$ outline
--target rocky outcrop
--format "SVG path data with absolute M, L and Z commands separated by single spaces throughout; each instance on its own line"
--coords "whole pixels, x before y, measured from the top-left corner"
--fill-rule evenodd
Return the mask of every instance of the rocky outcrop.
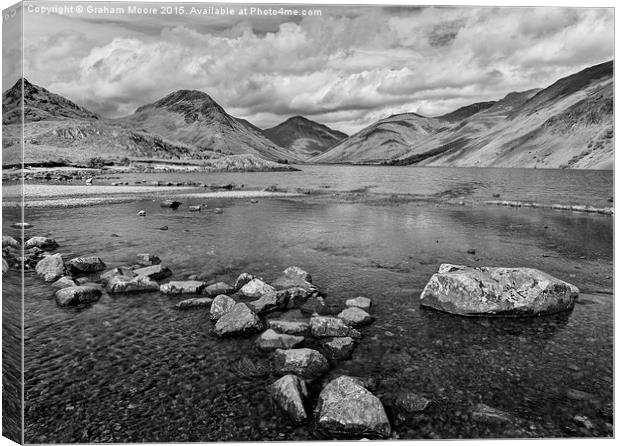
M 149 253 L 141 253 L 137 254 L 137 264 L 144 266 L 148 266 L 160 264 L 161 263 L 161 259 L 157 256 Z
M 213 299 L 209 297 L 201 297 L 199 298 L 192 298 L 186 299 L 181 301 L 176 304 L 176 308 L 182 310 L 197 308 L 204 308 L 208 307 L 213 303 Z
M 275 311 L 281 311 L 286 309 L 289 299 L 289 293 L 286 291 L 273 291 L 265 294 L 255 301 L 248 303 L 248 306 L 255 312 L 260 315 Z
M 322 354 L 315 350 L 307 348 L 302 348 L 298 349 L 279 349 L 275 351 L 274 359 L 275 369 L 280 373 L 292 373 L 304 378 L 309 379 L 317 378 L 329 370 L 329 364 L 327 360 Z
M 463 267 L 456 265 L 441 265 L 440 272 L 433 275 L 420 296 L 420 305 L 451 313 L 466 316 L 476 315 L 499 316 L 529 316 L 550 314 L 572 309 L 580 291 L 573 285 L 555 278 L 541 271 L 532 268 L 470 267 Z
M 70 271 L 73 275 L 86 274 L 105 270 L 106 266 L 104 262 L 98 257 L 94 256 L 89 256 L 87 257 L 78 257 L 71 259 L 68 263 L 68 267 Z
M 37 236 L 31 238 L 26 241 L 24 245 L 24 249 L 30 249 L 35 247 L 44 250 L 51 250 L 55 249 L 59 246 L 57 242 L 53 239 L 45 237 Z
M 263 350 L 289 349 L 297 347 L 304 341 L 304 337 L 286 334 L 278 333 L 272 329 L 268 329 L 259 336 L 256 343 L 259 348 Z
M 333 359 L 341 360 L 342 359 L 348 359 L 350 358 L 355 347 L 355 342 L 353 338 L 349 337 L 337 337 L 333 338 L 328 338 L 324 340 L 322 344 L 328 358 Z
M 223 282 L 219 282 L 206 286 L 204 290 L 203 289 L 203 294 L 213 297 L 220 295 L 226 295 L 234 293 L 235 289 L 231 286 Z
M 158 291 L 160 287 L 157 282 L 154 281 L 147 276 L 139 275 L 134 277 L 130 277 L 117 275 L 107 281 L 106 290 L 110 293 L 130 293 L 135 292 Z
M 302 423 L 307 420 L 307 415 L 304 402 L 308 396 L 307 388 L 305 382 L 295 375 L 288 374 L 278 380 L 270 386 L 270 393 L 273 399 L 276 403 L 289 417 L 294 423 Z
M 164 294 L 200 294 L 205 286 L 205 283 L 201 281 L 171 281 L 160 286 L 160 291 Z
M 172 275 L 172 271 L 167 267 L 166 267 L 161 264 L 155 264 L 153 265 L 136 269 L 132 272 L 136 275 L 140 276 L 144 276 L 156 281 L 161 280 L 168 277 Z
M 258 298 L 268 293 L 277 291 L 271 286 L 256 277 L 248 282 L 239 289 L 239 293 L 246 297 L 254 298 Z
M 346 300 L 345 302 L 345 306 L 348 307 L 355 307 L 360 308 L 365 311 L 369 313 L 372 303 L 372 301 L 368 298 L 361 296 L 355 298 Z
M 373 320 L 372 316 L 365 311 L 360 308 L 356 307 L 349 307 L 344 310 L 338 314 L 338 317 L 342 319 L 346 324 L 353 327 L 357 327 L 365 325 L 370 324 Z
M 384 408 L 380 400 L 364 387 L 359 380 L 346 376 L 341 376 L 328 383 L 321 391 L 315 411 L 318 429 L 330 435 L 342 438 L 360 437 L 379 438 L 388 438 L 391 433 L 391 427 Z
M 217 295 L 213 300 L 210 311 L 210 318 L 215 321 L 219 320 L 224 314 L 228 312 L 233 308 L 236 303 L 234 299 L 226 295 Z
M 36 265 L 35 270 L 38 275 L 42 277 L 44 281 L 49 282 L 53 282 L 57 280 L 65 274 L 65 268 L 64 261 L 61 254 L 53 254 L 45 257 L 39 261 Z
M 310 320 L 310 327 L 312 335 L 319 338 L 332 337 L 349 337 L 357 339 L 361 338 L 360 332 L 350 327 L 340 318 L 328 316 L 312 316 Z
M 96 301 L 101 297 L 102 293 L 100 289 L 89 286 L 76 286 L 74 287 L 69 287 L 58 290 L 55 294 L 56 303 L 60 306 L 76 306 L 91 303 Z
M 246 335 L 255 333 L 261 330 L 262 326 L 260 318 L 244 303 L 236 303 L 232 309 L 220 317 L 215 326 L 215 333 L 221 337 L 227 336 Z

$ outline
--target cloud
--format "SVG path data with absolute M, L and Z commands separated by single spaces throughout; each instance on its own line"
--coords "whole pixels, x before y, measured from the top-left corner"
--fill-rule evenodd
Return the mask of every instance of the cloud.
M 414 111 L 431 115 L 442 114 L 469 103 L 500 98 L 509 92 L 543 87 L 568 74 L 613 57 L 613 10 L 598 8 L 398 8 L 325 6 L 321 17 L 288 18 L 284 17 L 218 17 L 211 20 L 175 19 L 171 22 L 158 17 L 106 19 L 47 16 L 34 18 L 34 26 L 29 27 L 25 45 L 27 54 L 26 77 L 105 116 L 122 116 L 179 88 L 204 90 L 233 115 L 243 117 L 262 127 L 272 126 L 292 115 L 301 114 L 350 133 L 396 111 Z

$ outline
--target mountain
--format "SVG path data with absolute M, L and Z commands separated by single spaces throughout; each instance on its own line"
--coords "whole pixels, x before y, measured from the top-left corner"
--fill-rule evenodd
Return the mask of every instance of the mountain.
M 217 153 L 232 154 L 253 154 L 272 161 L 282 160 L 299 161 L 297 157 L 275 144 L 263 135 L 257 128 L 246 121 L 235 118 L 228 113 L 206 93 L 194 90 L 178 90 L 153 103 L 139 107 L 133 115 L 116 120 L 159 136 L 193 147 L 197 154 L 207 156 Z
M 44 88 L 31 84 L 27 79 L 19 79 L 11 88 L 3 93 L 2 120 L 2 124 L 12 124 L 21 122 L 22 108 L 22 90 L 23 92 L 23 109 L 25 121 L 30 122 L 52 119 L 75 119 L 96 120 L 100 118 L 98 115 L 86 109 L 59 95 L 50 92 Z
M 424 118 L 416 114 L 418 121 L 433 120 L 434 124 L 412 133 L 410 129 L 390 127 L 391 132 L 375 133 L 374 148 L 363 135 L 385 126 L 385 119 L 344 140 L 326 153 L 314 158 L 315 162 L 358 163 L 375 163 L 401 165 L 464 166 L 607 169 L 613 169 L 613 60 L 586 69 L 561 79 L 546 88 L 510 93 L 497 102 L 472 104 L 436 118 Z
M 263 130 L 263 134 L 273 142 L 279 146 L 287 149 L 298 155 L 298 157 L 304 160 L 323 153 L 331 148 L 340 141 L 348 136 L 344 133 L 331 129 L 324 125 L 300 116 L 290 118 L 274 127 Z

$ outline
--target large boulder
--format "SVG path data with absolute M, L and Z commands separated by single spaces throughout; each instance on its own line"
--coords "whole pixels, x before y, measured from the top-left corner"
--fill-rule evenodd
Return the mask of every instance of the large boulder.
M 255 278 L 250 281 L 241 287 L 239 291 L 243 296 L 253 298 L 258 298 L 268 293 L 277 291 L 273 287 L 267 284 L 259 279 Z
M 268 327 L 280 333 L 295 335 L 305 335 L 310 334 L 309 323 L 304 321 L 295 321 L 276 319 L 267 320 Z
M 203 289 L 203 294 L 213 297 L 220 295 L 226 295 L 235 293 L 235 288 L 223 282 L 218 282 L 213 284 L 206 286 L 204 290 Z
M 213 303 L 213 299 L 209 297 L 198 297 L 186 299 L 181 301 L 176 304 L 176 308 L 182 310 L 197 308 L 203 308 L 208 307 Z
M 312 335 L 319 338 L 332 337 L 349 337 L 357 339 L 361 338 L 361 333 L 347 325 L 343 320 L 337 317 L 325 316 L 319 316 L 315 315 L 310 318 L 310 327 Z
M 215 321 L 219 320 L 222 316 L 231 310 L 235 306 L 236 302 L 234 299 L 226 295 L 219 295 L 214 298 L 211 305 L 210 314 L 210 318 Z
M 308 396 L 307 388 L 305 382 L 295 375 L 288 374 L 278 380 L 270 386 L 270 393 L 273 399 L 276 403 L 290 418 L 294 423 L 303 423 L 307 418 L 307 414 L 304 406 L 304 402 Z
M 167 267 L 166 267 L 161 264 L 153 264 L 155 265 L 148 266 L 141 268 L 136 269 L 132 272 L 136 275 L 140 276 L 144 276 L 156 281 L 161 280 L 172 275 L 172 271 Z
M 304 337 L 279 333 L 278 333 L 272 329 L 268 329 L 259 336 L 256 343 L 259 348 L 264 350 L 287 349 L 295 348 L 304 341 Z
M 158 291 L 160 287 L 159 287 L 158 283 L 146 276 L 140 275 L 134 277 L 130 277 L 117 275 L 108 280 L 106 286 L 106 290 L 110 293 L 124 293 L 137 292 Z
M 58 248 L 58 243 L 53 239 L 45 237 L 38 236 L 30 238 L 26 241 L 24 245 L 24 249 L 30 249 L 36 247 L 43 250 L 52 250 Z
M 364 387 L 359 380 L 346 376 L 341 376 L 329 382 L 320 393 L 315 411 L 317 427 L 329 435 L 347 439 L 352 437 L 387 438 L 391 435 L 391 427 L 384 408 L 380 400 Z
M 372 316 L 365 311 L 360 308 L 356 307 L 349 307 L 344 310 L 338 314 L 338 317 L 342 319 L 346 324 L 353 327 L 357 327 L 365 325 L 370 324 L 373 320 Z
M 319 377 L 329 370 L 329 364 L 327 360 L 322 354 L 315 350 L 307 348 L 301 348 L 297 349 L 276 349 L 274 357 L 274 362 L 276 370 L 280 373 L 292 373 L 307 379 L 313 379 Z
M 173 281 L 160 285 L 160 291 L 164 294 L 200 294 L 205 286 L 205 283 L 201 281 L 194 281 L 191 280 L 187 281 Z
M 61 254 L 53 254 L 45 257 L 39 261 L 36 265 L 35 270 L 38 275 L 42 277 L 44 281 L 49 282 L 53 282 L 57 280 L 65 274 L 65 268 L 64 261 Z
M 328 358 L 341 360 L 342 359 L 348 359 L 350 358 L 355 347 L 355 342 L 353 338 L 349 337 L 336 337 L 325 339 L 322 344 L 323 346 L 323 350 L 327 353 Z
M 141 253 L 137 254 L 137 262 L 139 265 L 146 266 L 156 265 L 161 263 L 161 259 L 157 256 L 149 253 Z
M 236 303 L 232 309 L 219 318 L 215 326 L 215 333 L 221 337 L 228 336 L 253 334 L 261 330 L 262 326 L 260 318 L 244 303 Z
M 523 268 L 481 267 L 474 268 L 455 265 L 441 265 L 440 272 L 433 275 L 420 296 L 420 305 L 455 314 L 469 316 L 475 315 L 498 316 L 531 316 L 555 313 L 573 308 L 579 292 L 577 287 L 536 269 Z
M 255 301 L 248 303 L 248 306 L 255 312 L 260 315 L 275 311 L 280 311 L 286 309 L 290 294 L 286 291 L 273 291 L 265 294 Z
M 87 257 L 77 257 L 69 260 L 68 265 L 70 272 L 75 275 L 80 274 L 91 273 L 105 270 L 106 266 L 104 262 L 98 257 L 94 256 L 89 256 Z
M 345 306 L 348 307 L 355 307 L 360 308 L 364 311 L 369 312 L 372 305 L 372 301 L 369 298 L 361 296 L 351 299 L 345 300 Z
M 86 304 L 97 301 L 101 297 L 102 293 L 100 289 L 89 286 L 76 286 L 74 287 L 69 287 L 58 290 L 55 294 L 56 303 L 60 306 L 74 306 Z

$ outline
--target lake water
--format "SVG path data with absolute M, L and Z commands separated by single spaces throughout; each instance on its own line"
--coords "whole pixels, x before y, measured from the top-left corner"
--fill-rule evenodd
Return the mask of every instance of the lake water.
M 376 378 L 373 391 L 385 403 L 396 438 L 548 437 L 613 435 L 613 360 L 613 217 L 536 209 L 409 203 L 354 203 L 298 198 L 294 199 L 228 200 L 208 200 L 208 207 L 222 207 L 223 214 L 187 212 L 187 206 L 205 201 L 188 199 L 178 211 L 161 208 L 152 200 L 70 209 L 28 209 L 26 220 L 34 225 L 25 235 L 48 235 L 56 239 L 64 256 L 99 255 L 109 267 L 133 264 L 137 252 L 156 253 L 173 271 L 172 281 L 196 274 L 231 283 L 240 272 L 249 272 L 273 281 L 286 266 L 297 265 L 310 272 L 332 311 L 340 311 L 346 299 L 364 294 L 373 300 L 374 324 L 361 329 L 363 337 L 350 360 L 335 362 L 329 374 L 311 385 L 312 402 L 327 379 L 342 374 Z M 253 339 L 217 339 L 206 310 L 178 311 L 173 306 L 181 299 L 154 293 L 106 296 L 92 306 L 77 310 L 56 307 L 53 290 L 32 273 L 25 273 L 25 320 L 26 442 L 93 442 L 271 440 L 317 439 L 311 425 L 293 426 L 269 401 L 267 386 L 277 379 L 271 367 L 271 355 L 256 350 Z M 419 294 L 431 276 L 441 263 L 536 267 L 583 289 L 574 311 L 552 316 L 523 319 L 463 318 L 419 308 Z M 566 171 L 553 171 L 560 184 L 546 184 L 538 195 L 534 181 L 541 171 L 530 171 L 533 177 L 516 187 L 518 173 L 496 169 L 481 179 L 480 169 L 451 169 L 437 182 L 439 169 L 341 167 L 343 181 L 337 182 L 335 167 L 325 167 L 330 173 L 311 175 L 318 183 L 349 190 L 373 184 L 382 192 L 440 193 L 456 184 L 475 184 L 472 194 L 487 197 L 490 192 L 540 198 L 596 201 L 611 196 L 611 187 L 594 174 L 578 172 L 570 183 Z M 306 184 L 288 174 L 215 174 L 205 182 L 235 182 L 250 185 Z M 413 391 L 434 401 L 424 413 L 412 416 L 400 415 L 390 403 L 398 393 Z M 510 426 L 472 420 L 471 409 L 480 402 L 507 412 L 516 419 Z M 19 275 L 12 271 L 4 278 L 4 296 L 19 296 Z M 5 233 L 19 235 L 5 224 L 19 219 L 15 209 L 4 209 Z M 386 180 L 387 168 L 398 176 L 421 172 L 408 181 Z M 422 190 L 415 187 L 423 175 L 434 177 Z M 587 430 L 574 416 L 586 417 L 594 426 Z M 139 209 L 147 210 L 146 219 L 135 216 Z

